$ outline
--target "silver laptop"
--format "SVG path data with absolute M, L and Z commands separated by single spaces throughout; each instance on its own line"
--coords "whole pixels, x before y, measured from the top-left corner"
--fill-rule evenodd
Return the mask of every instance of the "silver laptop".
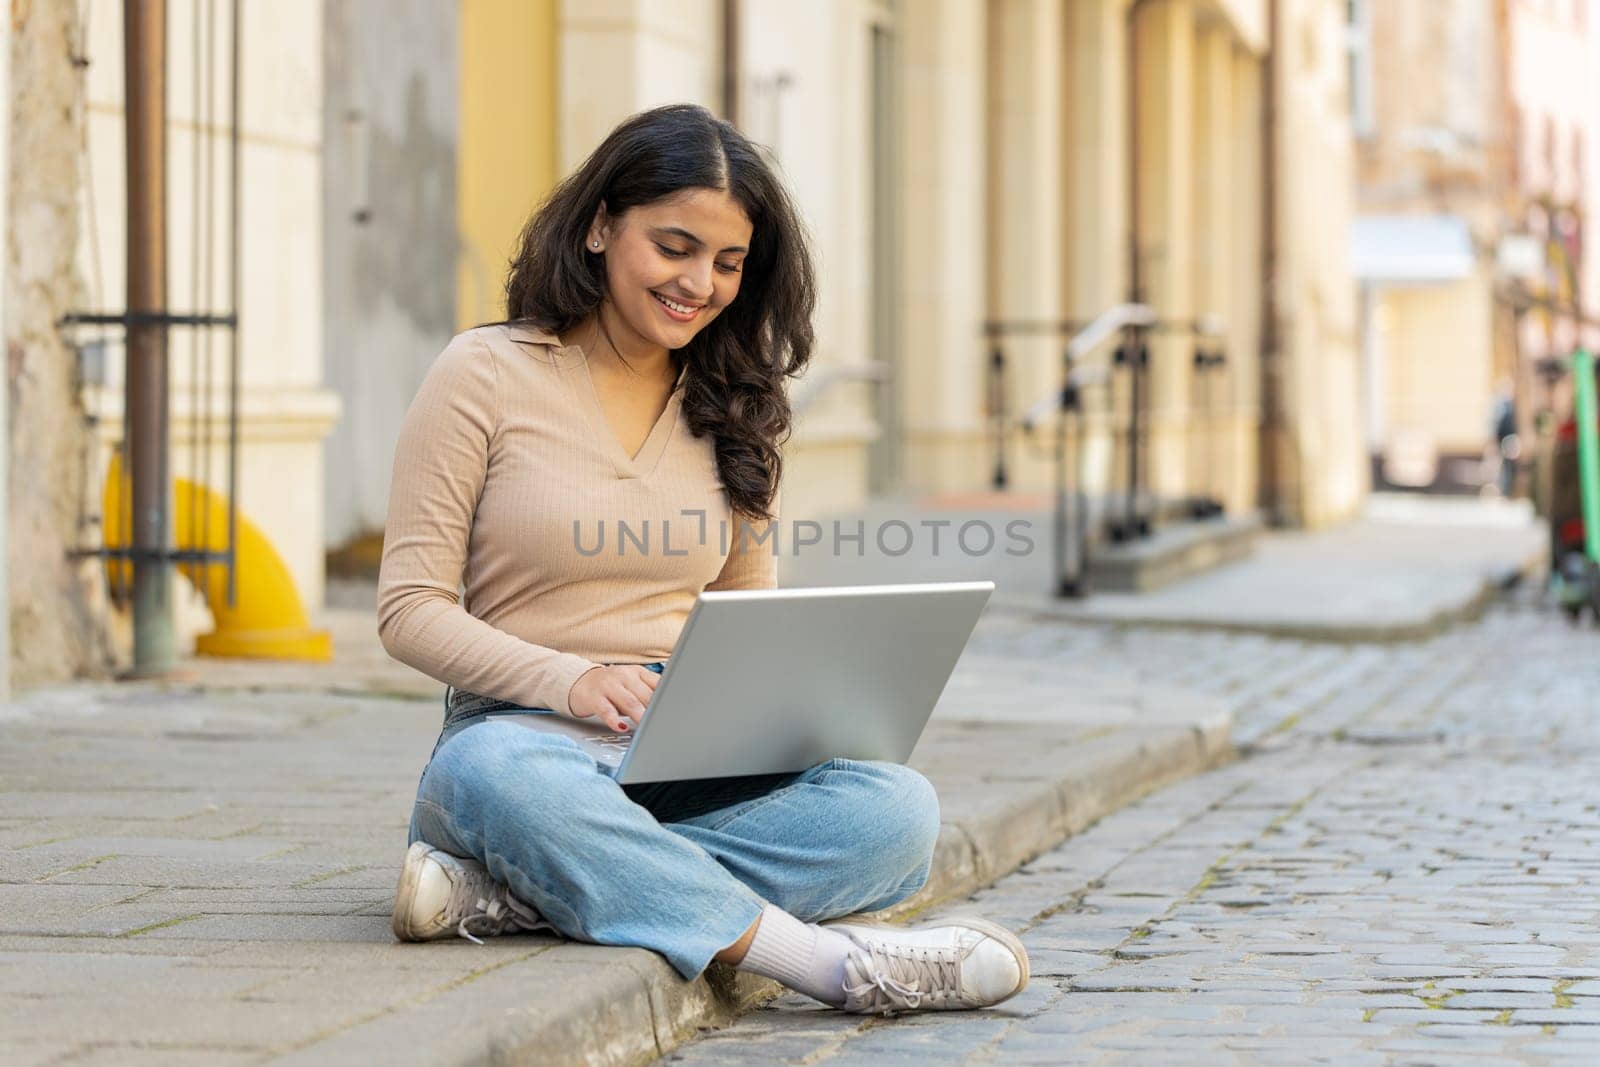
M 901 762 L 908 760 L 995 586 L 993 581 L 701 592 L 636 731 L 627 735 L 554 713 L 492 716 L 572 738 L 591 753 L 603 769 L 624 784 L 799 771 L 834 757 Z

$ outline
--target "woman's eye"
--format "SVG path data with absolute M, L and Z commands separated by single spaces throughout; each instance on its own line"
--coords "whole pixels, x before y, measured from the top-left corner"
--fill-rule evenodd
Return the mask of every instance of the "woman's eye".
M 656 246 L 663 256 L 673 259 L 680 259 L 688 257 L 691 253 L 660 244 Z M 741 273 L 742 264 L 718 263 L 717 266 L 720 271 L 726 274 L 734 274 Z

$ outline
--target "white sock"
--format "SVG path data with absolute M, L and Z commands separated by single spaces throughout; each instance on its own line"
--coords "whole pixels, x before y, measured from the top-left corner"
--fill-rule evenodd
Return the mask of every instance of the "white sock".
M 771 904 L 766 904 L 746 955 L 737 968 L 771 978 L 788 987 L 836 1008 L 844 1003 L 845 959 L 855 944 L 843 935 L 818 925 L 805 923 Z

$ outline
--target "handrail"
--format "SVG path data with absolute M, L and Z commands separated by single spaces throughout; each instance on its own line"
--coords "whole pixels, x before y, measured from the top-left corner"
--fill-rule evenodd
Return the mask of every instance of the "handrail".
M 1129 301 L 1109 307 L 1085 325 L 1066 321 L 1054 325 L 1058 333 L 1074 331 L 1063 350 L 1061 382 L 1026 410 L 1019 422 L 1024 434 L 1030 434 L 1050 410 L 1058 412 L 1054 433 L 1055 504 L 1053 518 L 1054 596 L 1077 597 L 1088 593 L 1088 504 L 1083 467 L 1088 453 L 1088 414 L 1084 402 L 1085 388 L 1110 382 L 1113 367 L 1085 365 L 1085 357 L 1114 336 L 1128 331 L 1113 363 L 1126 365 L 1130 374 L 1128 434 L 1128 481 L 1126 519 L 1107 525 L 1112 540 L 1147 535 L 1150 525 L 1139 509 L 1140 396 L 1149 369 L 1148 333 L 1180 332 L 1202 339 L 1221 339 L 1227 326 L 1222 316 L 1210 312 L 1191 319 L 1159 319 L 1152 306 Z M 1053 332 L 1049 322 L 985 323 L 985 334 L 995 342 L 991 362 L 991 395 L 1003 394 L 1004 355 L 998 339 L 1006 333 Z M 1001 410 L 996 426 L 996 488 L 1004 487 L 1005 416 Z M 1220 357 L 1196 351 L 1198 370 L 1222 363 Z M 1080 468 L 1073 477 L 1068 461 L 1070 435 L 1074 463 Z M 1220 513 L 1220 505 L 1206 515 Z
M 887 381 L 891 377 L 889 365 L 882 361 L 871 361 L 864 364 L 821 367 L 800 381 L 790 401 L 792 415 L 800 415 L 817 402 L 823 394 L 834 386 L 844 382 L 859 381 Z
M 1150 327 L 1156 325 L 1156 314 L 1149 305 L 1135 303 L 1124 303 L 1110 307 L 1081 329 L 1068 341 L 1063 358 L 1068 368 L 1116 333 L 1131 326 Z M 1047 412 L 1053 409 L 1059 410 L 1061 393 L 1059 385 L 1027 409 L 1021 420 L 1022 429 L 1028 433 Z

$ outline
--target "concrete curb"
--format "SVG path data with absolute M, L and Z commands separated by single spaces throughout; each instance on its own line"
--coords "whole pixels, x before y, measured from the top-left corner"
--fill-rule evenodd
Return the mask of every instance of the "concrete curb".
M 684 983 L 657 954 L 647 951 L 564 943 L 497 963 L 456 988 L 399 1012 L 387 1012 L 271 1061 L 296 1065 L 416 1061 L 458 1064 L 629 1065 L 650 1062 L 694 1037 L 702 1029 L 720 1027 L 781 991 L 777 984 L 716 965 L 694 983 Z M 967 814 L 943 825 L 928 885 L 914 897 L 885 914 L 893 919 L 984 887 L 1106 815 L 1165 784 L 1231 759 L 1231 715 L 1220 713 L 1189 723 L 1118 730 L 1074 744 L 1068 757 L 1047 772 L 1025 766 L 1020 777 L 997 777 L 980 792 L 965 791 Z

